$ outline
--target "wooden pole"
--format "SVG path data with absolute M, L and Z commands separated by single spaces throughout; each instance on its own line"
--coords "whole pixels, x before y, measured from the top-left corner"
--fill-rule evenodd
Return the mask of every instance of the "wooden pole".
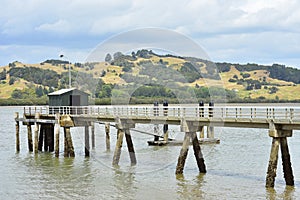
M 89 135 L 89 126 L 85 126 L 85 156 L 88 157 L 90 156 L 90 150 Z
M 91 131 L 92 137 L 91 135 L 92 141 L 92 148 L 95 148 L 95 124 L 96 123 L 92 122 L 91 127 Z
M 188 153 L 189 146 L 190 140 L 190 133 L 188 132 L 186 132 L 185 135 L 181 151 L 180 152 L 180 156 L 179 154 L 176 170 L 176 174 L 182 174 L 183 172 L 184 167 L 185 163 Z
M 204 138 L 204 127 L 202 125 L 200 128 L 200 138 Z
M 115 152 L 114 153 L 112 165 L 118 165 L 121 153 L 121 150 L 123 141 L 124 131 L 120 129 L 118 129 L 118 137 L 115 148 Z
M 75 157 L 74 149 L 71 135 L 70 128 L 71 127 L 65 127 L 64 131 L 65 130 L 67 144 L 68 152 L 70 157 Z
M 192 132 L 191 135 L 192 141 L 194 152 L 194 153 L 197 163 L 200 173 L 206 173 L 206 167 L 204 161 L 203 155 L 201 151 L 201 150 L 197 136 L 196 132 Z
M 286 185 L 294 186 L 294 180 L 293 173 L 291 165 L 289 150 L 287 140 L 287 138 L 285 137 L 281 138 L 280 139 L 280 143 L 281 151 L 282 161 L 284 176 L 286 183 Z
M 280 142 L 280 138 L 277 138 L 273 137 L 272 145 L 269 162 L 267 174 L 266 181 L 266 187 L 274 187 L 274 185 L 276 174 L 277 169 L 278 155 L 279 146 Z
M 19 118 L 19 114 L 17 111 L 15 114 L 16 128 L 16 151 L 19 152 L 20 150 L 20 142 L 19 131 L 20 131 L 19 124 L 19 120 L 18 122 Z
M 66 127 L 64 127 L 64 157 L 69 157 L 69 148 L 67 140 L 66 131 Z
M 53 152 L 54 150 L 54 125 L 52 124 L 50 124 L 49 131 L 49 152 Z
M 42 123 L 40 126 L 39 134 L 38 149 L 39 151 L 43 151 L 42 150 L 44 139 L 44 127 Z
M 110 124 L 109 123 L 105 123 L 105 127 L 106 137 L 106 147 L 107 151 L 110 151 Z
M 39 129 L 39 125 L 36 121 L 35 124 L 35 133 L 34 140 L 35 138 L 34 145 L 34 153 L 38 153 L 38 141 L 39 143 L 38 139 Z M 40 117 L 40 113 L 36 113 L 35 115 L 35 119 L 38 120 Z
M 33 150 L 32 132 L 31 125 L 29 124 L 27 125 L 28 137 L 28 148 L 31 153 Z
M 59 113 L 56 113 L 55 117 L 56 121 L 55 127 L 56 125 L 55 136 L 55 156 L 58 157 L 59 157 L 59 143 L 60 127 L 60 117 Z
M 128 149 L 131 162 L 131 165 L 135 165 L 137 163 L 135 153 L 133 144 L 131 136 L 130 131 L 131 130 L 127 129 L 125 131 L 125 136 L 127 144 Z

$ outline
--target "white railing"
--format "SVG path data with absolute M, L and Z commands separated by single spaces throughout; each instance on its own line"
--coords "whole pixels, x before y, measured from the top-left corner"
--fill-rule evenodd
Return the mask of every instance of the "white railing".
M 157 107 L 151 106 L 78 106 L 80 107 L 68 106 L 53 107 L 45 106 L 30 106 L 28 107 L 24 107 L 24 114 L 30 115 L 34 115 L 36 113 L 51 115 L 57 113 L 77 116 L 78 115 L 93 115 L 108 116 L 120 116 L 137 117 L 141 116 L 147 117 L 164 116 L 180 118 L 189 117 L 203 117 L 210 118 L 208 117 L 219 118 L 232 118 L 239 119 L 237 118 L 256 119 L 277 119 L 300 120 L 300 108 L 292 108 L 272 107 L 268 108 L 258 107 L 235 107 L 231 106 L 219 107 L 193 107 L 189 106 L 185 107 L 179 106 L 171 106 L 165 107 L 161 106 Z

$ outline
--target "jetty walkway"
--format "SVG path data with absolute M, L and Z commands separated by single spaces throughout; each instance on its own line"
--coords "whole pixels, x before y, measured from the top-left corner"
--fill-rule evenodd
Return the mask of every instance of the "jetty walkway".
M 266 107 L 253 107 L 245 106 L 241 107 L 229 106 L 127 106 L 82 106 L 77 107 L 67 106 L 52 107 L 46 106 L 34 106 L 24 107 L 23 117 L 19 117 L 19 113 L 15 113 L 16 129 L 16 150 L 20 151 L 19 140 L 19 121 L 27 126 L 28 134 L 28 143 L 29 151 L 37 152 L 42 150 L 44 144 L 44 151 L 54 151 L 57 157 L 59 153 L 59 141 L 60 127 L 64 127 L 64 135 L 65 141 L 64 156 L 75 156 L 70 129 L 72 127 L 85 127 L 85 155 L 89 156 L 90 143 L 89 128 L 91 125 L 92 135 L 92 148 L 95 144 L 94 123 L 105 123 L 106 141 L 107 148 L 110 148 L 109 133 L 109 123 L 114 123 L 118 131 L 118 135 L 112 165 L 118 165 L 120 157 L 124 134 L 127 143 L 131 164 L 136 164 L 136 159 L 130 129 L 135 128 L 135 124 L 152 124 L 156 125 L 160 124 L 164 124 L 164 142 L 168 143 L 168 136 L 167 125 L 179 125 L 184 137 L 176 169 L 176 174 L 182 174 L 190 143 L 193 145 L 194 153 L 200 173 L 206 173 L 206 168 L 200 146 L 198 137 L 196 133 L 200 131 L 199 138 L 204 138 L 204 127 L 207 127 L 207 138 L 214 139 L 214 127 L 233 127 L 269 129 L 269 135 L 272 139 L 272 144 L 266 179 L 266 187 L 274 187 L 278 160 L 278 152 L 280 147 L 285 180 L 287 185 L 294 185 L 294 179 L 291 164 L 288 146 L 287 137 L 292 137 L 294 130 L 300 130 L 300 108 Z M 33 142 L 31 126 L 34 125 L 34 142 Z

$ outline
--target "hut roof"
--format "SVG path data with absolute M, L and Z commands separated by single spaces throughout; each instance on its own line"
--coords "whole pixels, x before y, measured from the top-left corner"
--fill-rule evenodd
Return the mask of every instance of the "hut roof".
M 69 88 L 67 89 L 62 89 L 48 94 L 48 96 L 56 96 L 64 94 L 70 92 L 74 90 L 76 90 L 81 93 L 88 95 L 88 94 L 75 88 Z

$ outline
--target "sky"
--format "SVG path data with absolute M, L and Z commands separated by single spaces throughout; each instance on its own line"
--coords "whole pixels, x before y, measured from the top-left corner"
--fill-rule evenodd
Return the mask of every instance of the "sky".
M 250 63 L 267 64 L 278 63 L 293 67 L 300 68 L 300 1 L 294 0 L 191 0 L 175 0 L 171 1 L 151 0 L 113 0 L 107 1 L 99 0 L 0 0 L 1 5 L 0 18 L 0 67 L 14 61 L 19 61 L 25 63 L 38 63 L 50 59 L 58 59 L 60 54 L 65 54 L 65 58 L 72 62 L 85 62 L 93 50 L 106 41 L 118 35 L 138 29 L 153 28 L 172 31 L 185 36 L 196 43 L 202 48 L 212 61 L 238 63 Z

